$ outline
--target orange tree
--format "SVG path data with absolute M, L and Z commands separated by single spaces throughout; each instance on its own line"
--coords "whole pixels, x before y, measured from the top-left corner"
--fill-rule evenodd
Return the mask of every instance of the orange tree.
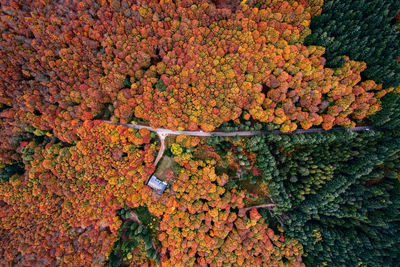
M 275 233 L 262 218 L 258 211 L 254 208 L 247 212 L 243 209 L 245 193 L 236 189 L 229 189 L 224 186 L 230 178 L 225 172 L 219 175 L 215 174 L 216 160 L 212 157 L 219 157 L 199 139 L 180 135 L 177 139 L 177 144 L 183 149 L 173 159 L 179 165 L 173 168 L 175 173 L 172 186 L 166 192 L 161 201 L 165 203 L 160 221 L 158 238 L 162 245 L 160 250 L 161 262 L 167 266 L 182 266 L 196 264 L 200 266 L 221 266 L 226 265 L 251 266 L 299 266 L 301 262 L 302 247 L 296 240 L 285 238 L 282 232 Z M 204 149 L 209 151 L 208 156 L 203 153 Z
M 226 9 L 218 9 L 206 3 L 196 5 L 178 6 L 166 2 L 162 8 L 177 17 L 166 17 L 162 23 L 168 19 L 169 25 L 158 30 L 162 40 L 167 39 L 170 45 L 160 50 L 161 61 L 149 67 L 142 77 L 131 85 L 131 93 L 134 99 L 135 116 L 149 121 L 153 127 L 182 128 L 193 130 L 200 128 L 205 131 L 211 131 L 224 122 L 238 118 L 243 111 L 247 111 L 255 120 L 281 125 L 281 130 L 285 132 L 294 130 L 300 125 L 306 129 L 314 125 L 321 125 L 326 129 L 330 129 L 334 124 L 349 127 L 355 126 L 355 120 L 359 120 L 376 112 L 380 108 L 379 99 L 392 89 L 384 90 L 372 81 L 361 82 L 360 74 L 366 67 L 365 63 L 352 61 L 346 58 L 346 64 L 338 69 L 325 68 L 324 48 L 315 46 L 305 47 L 302 43 L 305 36 L 310 32 L 308 26 L 311 16 L 320 12 L 318 5 L 312 6 L 293 1 L 288 2 L 264 1 L 258 9 L 245 5 L 233 12 Z M 149 5 L 145 14 L 149 19 L 159 15 L 154 5 Z M 129 98 L 124 97 L 123 101 L 128 102 Z
M 52 133 L 64 142 L 72 142 L 78 139 L 76 129 L 86 120 L 105 117 L 123 123 L 139 119 L 146 120 L 154 127 L 211 131 L 225 122 L 236 119 L 244 112 L 246 118 L 280 125 L 282 131 L 291 131 L 300 126 L 305 129 L 318 124 L 328 129 L 335 125 L 354 126 L 355 122 L 380 109 L 380 98 L 392 88 L 385 89 L 371 81 L 361 82 L 360 72 L 366 68 L 365 63 L 348 60 L 340 69 L 325 68 L 324 47 L 302 45 L 305 37 L 310 33 L 310 19 L 321 12 L 322 1 L 278 1 L 274 0 L 252 1 L 254 5 L 241 5 L 234 10 L 219 8 L 209 1 L 169 1 L 144 1 L 140 2 L 93 0 L 63 2 L 7 0 L 2 2 L 0 13 L 1 48 L 0 57 L 0 97 L 1 119 L 8 132 L 0 134 L 2 157 L 10 161 L 10 153 L 20 141 L 16 136 L 22 136 L 28 124 L 40 130 Z
M 44 147 L 36 146 L 32 144 L 23 144 L 34 150 L 33 157 L 26 161 L 26 175 L 20 177 L 16 175 L 7 182 L 0 183 L 0 200 L 1 264 L 9 265 L 13 262 L 27 266 L 39 264 L 51 265 L 70 264 L 75 266 L 100 265 L 106 260 L 116 239 L 116 235 L 121 223 L 115 211 L 122 208 L 132 194 L 141 195 L 140 201 L 132 202 L 132 206 L 138 206 L 150 196 L 150 189 L 144 186 L 144 182 L 154 170 L 152 153 L 157 149 L 151 142 L 149 130 L 135 130 L 119 127 L 97 121 L 84 123 L 77 131 L 81 139 L 75 146 L 64 147 L 60 144 L 48 144 Z
M 217 154 L 197 138 L 179 136 L 174 147 L 179 147 L 173 160 L 178 164 L 168 176 L 174 184 L 159 197 L 143 184 L 154 170 L 153 166 L 155 147 L 147 130 L 133 130 L 96 121 L 84 123 L 76 132 L 81 139 L 75 145 L 63 147 L 62 143 L 39 146 L 29 143 L 23 143 L 23 150 L 33 149 L 32 156 L 24 156 L 27 173 L 22 176 L 15 175 L 8 181 L 0 184 L 1 255 L 2 264 L 14 264 L 31 265 L 40 264 L 55 265 L 64 263 L 77 266 L 102 265 L 110 254 L 122 222 L 116 211 L 125 207 L 134 208 L 147 205 L 149 211 L 158 218 L 156 233 L 159 246 L 157 252 L 163 266 L 196 264 L 220 266 L 224 264 L 251 265 L 298 266 L 301 261 L 302 247 L 297 241 L 283 237 L 283 233 L 272 230 L 261 217 L 256 209 L 244 210 L 245 193 L 236 189 L 229 189 L 224 186 L 230 178 L 226 173 L 217 175 L 215 171 Z M 136 261 L 140 255 L 133 250 L 131 260 Z M 208 150 L 206 158 L 198 157 Z

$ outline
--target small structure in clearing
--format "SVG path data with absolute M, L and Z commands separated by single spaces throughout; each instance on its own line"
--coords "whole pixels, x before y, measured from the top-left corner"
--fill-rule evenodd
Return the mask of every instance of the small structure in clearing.
M 168 184 L 167 182 L 159 180 L 156 176 L 152 175 L 147 184 L 149 186 L 158 193 L 161 194 L 163 193 L 166 188 Z

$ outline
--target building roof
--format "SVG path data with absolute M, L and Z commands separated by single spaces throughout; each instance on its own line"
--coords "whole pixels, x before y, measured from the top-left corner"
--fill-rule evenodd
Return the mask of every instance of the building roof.
M 168 184 L 167 182 L 160 180 L 156 177 L 157 176 L 152 175 L 147 184 L 149 186 L 156 191 L 161 194 L 163 193 L 166 188 Z

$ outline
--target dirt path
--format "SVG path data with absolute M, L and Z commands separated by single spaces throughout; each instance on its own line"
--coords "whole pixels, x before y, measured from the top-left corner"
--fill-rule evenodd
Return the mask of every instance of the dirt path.
M 162 134 L 166 136 L 171 135 L 178 135 L 182 134 L 192 136 L 208 137 L 215 136 L 224 136 L 228 137 L 241 136 L 246 136 L 263 135 L 270 134 L 287 135 L 308 133 L 327 132 L 333 130 L 348 130 L 358 132 L 356 131 L 374 130 L 375 128 L 371 126 L 360 126 L 352 128 L 347 128 L 337 127 L 327 131 L 322 128 L 314 128 L 306 130 L 302 129 L 299 129 L 292 132 L 284 133 L 279 130 L 249 131 L 222 132 L 218 131 L 213 132 L 193 131 L 175 131 L 167 129 L 159 128 L 154 129 L 148 126 L 140 125 L 126 124 L 114 123 L 110 121 L 105 121 L 105 122 L 130 128 L 137 129 L 147 128 L 150 131 L 155 132 L 159 135 Z
M 155 161 L 154 164 L 154 166 L 157 166 L 158 163 L 161 159 L 164 153 L 165 149 L 165 139 L 168 135 L 168 134 L 157 132 L 158 135 L 161 143 L 161 146 Z
M 110 121 L 103 121 L 108 123 L 122 126 L 135 129 L 140 129 L 145 128 L 158 134 L 161 144 L 161 146 L 157 156 L 154 163 L 155 167 L 161 159 L 164 153 L 165 149 L 165 138 L 169 135 L 178 135 L 182 134 L 192 136 L 206 137 L 217 136 L 233 137 L 236 136 L 251 136 L 258 135 L 275 134 L 282 135 L 301 134 L 305 133 L 328 132 L 322 128 L 315 128 L 306 130 L 302 129 L 296 130 L 292 132 L 288 133 L 281 132 L 280 130 L 262 131 L 246 131 L 224 132 L 220 132 L 218 131 L 214 132 L 192 131 L 175 131 L 167 129 L 159 128 L 154 129 L 148 126 L 140 125 L 126 124 L 114 123 Z M 376 128 L 369 126 L 358 126 L 360 127 L 348 128 L 342 128 L 338 127 L 331 130 L 342 130 L 346 129 L 357 132 L 358 131 L 373 130 Z

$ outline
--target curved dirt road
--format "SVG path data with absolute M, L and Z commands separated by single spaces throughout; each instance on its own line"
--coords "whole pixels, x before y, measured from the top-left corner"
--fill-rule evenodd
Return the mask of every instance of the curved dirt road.
M 360 126 L 352 128 L 340 128 L 342 127 L 333 128 L 330 130 L 325 130 L 322 128 L 315 128 L 306 130 L 302 129 L 299 129 L 292 132 L 285 133 L 278 130 L 274 130 L 266 131 L 268 130 L 258 131 L 244 131 L 226 132 L 214 131 L 216 132 L 193 131 L 177 131 L 161 128 L 157 128 L 155 129 L 148 126 L 141 125 L 127 124 L 114 123 L 110 121 L 105 121 L 105 122 L 113 124 L 136 129 L 140 129 L 145 128 L 153 132 L 160 133 L 167 135 L 178 135 L 183 134 L 191 136 L 209 137 L 214 136 L 225 136 L 229 137 L 240 136 L 251 136 L 263 134 L 276 134 L 280 135 L 301 134 L 306 133 L 325 132 L 333 130 L 345 130 L 356 131 L 373 130 L 376 128 L 369 126 Z
M 135 129 L 140 129 L 145 128 L 153 132 L 157 133 L 160 139 L 161 146 L 155 161 L 154 164 L 156 166 L 162 157 L 165 150 L 165 144 L 164 139 L 169 135 L 178 135 L 182 134 L 192 136 L 206 137 L 217 136 L 233 137 L 236 136 L 249 136 L 271 134 L 285 135 L 298 134 L 308 133 L 323 132 L 328 132 L 322 128 L 315 128 L 306 130 L 302 129 L 296 130 L 292 132 L 286 133 L 276 130 L 266 131 L 268 130 L 260 131 L 246 131 L 224 132 L 220 132 L 218 131 L 214 132 L 192 131 L 175 131 L 167 129 L 159 128 L 154 129 L 148 126 L 128 124 L 114 123 L 110 121 L 103 121 L 108 123 L 122 126 Z M 360 127 L 348 128 L 334 128 L 330 130 L 345 130 L 356 131 L 373 130 L 376 128 L 369 126 L 358 126 Z

